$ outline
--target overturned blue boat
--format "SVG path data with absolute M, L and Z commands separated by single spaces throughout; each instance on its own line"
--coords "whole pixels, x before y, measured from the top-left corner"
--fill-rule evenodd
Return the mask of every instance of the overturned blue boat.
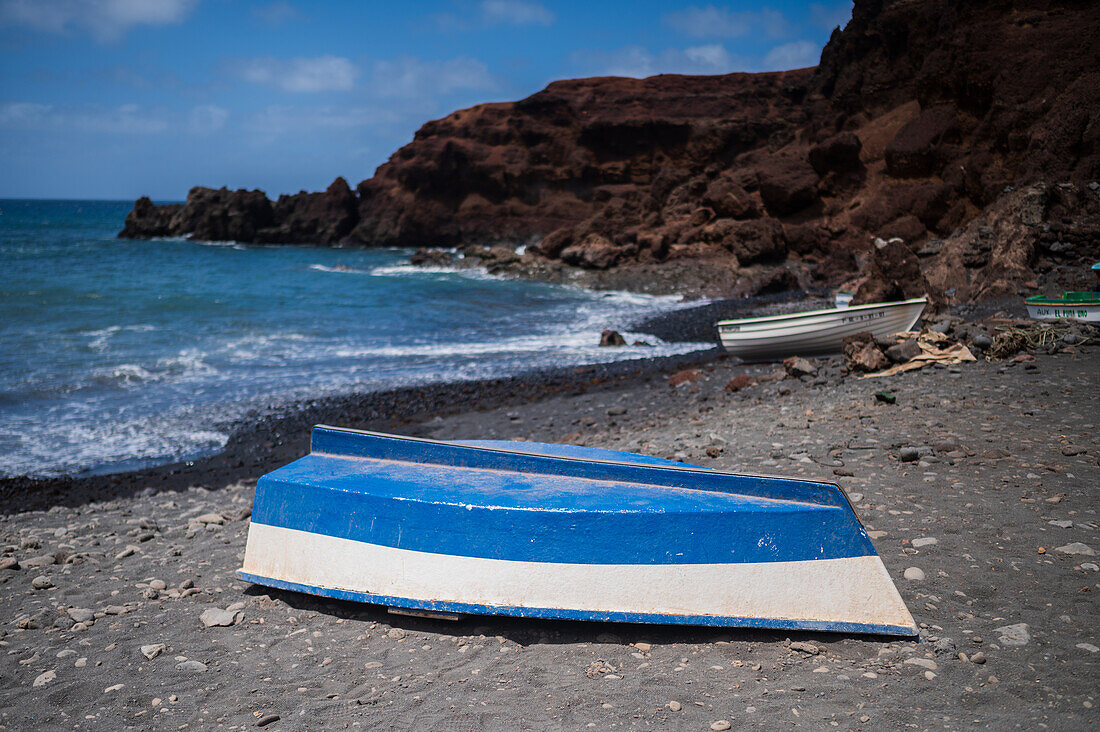
M 810 630 L 913 636 L 915 623 L 841 488 L 828 483 L 727 473 L 635 454 L 583 447 L 517 442 L 443 442 L 320 426 L 314 428 L 310 454 L 259 479 L 240 579 L 267 586 L 380 605 L 413 613 L 500 615 L 539 618 Z

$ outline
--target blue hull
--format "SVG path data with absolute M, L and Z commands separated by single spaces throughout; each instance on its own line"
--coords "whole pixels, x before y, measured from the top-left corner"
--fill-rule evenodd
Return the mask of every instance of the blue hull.
M 730 474 L 638 455 L 570 446 L 523 443 L 449 443 L 321 427 L 314 430 L 311 454 L 263 477 L 258 483 L 242 579 L 274 587 L 416 610 L 529 617 L 816 630 L 912 635 L 916 628 L 841 489 L 829 483 Z M 672 582 L 668 596 L 652 589 Z M 807 590 L 807 582 L 824 584 L 824 590 Z

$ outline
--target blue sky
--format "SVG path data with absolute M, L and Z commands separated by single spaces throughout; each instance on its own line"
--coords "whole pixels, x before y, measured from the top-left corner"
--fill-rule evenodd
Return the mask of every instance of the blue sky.
M 603 75 L 647 76 L 659 73 L 706 74 L 798 68 L 815 64 L 832 29 L 850 18 L 851 0 L 770 0 L 766 3 L 556 2 L 532 0 L 444 0 L 437 2 L 335 2 L 219 0 L 0 0 L 0 196 L 129 199 L 145 194 L 160 200 L 182 200 L 191 185 L 261 188 L 272 194 L 324 188 L 338 174 L 353 184 L 369 176 L 426 121 L 477 103 L 523 98 L 556 79 Z

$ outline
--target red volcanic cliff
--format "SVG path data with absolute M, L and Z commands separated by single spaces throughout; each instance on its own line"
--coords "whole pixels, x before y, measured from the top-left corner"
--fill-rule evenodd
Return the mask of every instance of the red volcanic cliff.
M 519 102 L 479 105 L 428 123 L 353 193 L 340 178 L 324 193 L 284 196 L 272 204 L 261 192 L 193 189 L 184 205 L 158 207 L 140 199 L 120 236 L 178 235 L 260 242 L 340 242 L 370 246 L 430 246 L 529 243 L 526 260 L 559 262 L 589 269 L 695 259 L 739 274 L 736 295 L 785 284 L 836 284 L 858 272 L 889 267 L 870 239 L 900 237 L 912 248 L 904 271 L 919 270 L 924 276 L 898 279 L 888 296 L 956 288 L 963 299 L 1012 293 L 1031 271 L 1098 255 L 1100 199 L 1090 186 L 1100 177 L 1100 3 L 1045 0 L 857 0 L 850 24 L 834 33 L 814 70 L 701 77 L 665 75 L 645 79 L 603 78 L 561 81 Z

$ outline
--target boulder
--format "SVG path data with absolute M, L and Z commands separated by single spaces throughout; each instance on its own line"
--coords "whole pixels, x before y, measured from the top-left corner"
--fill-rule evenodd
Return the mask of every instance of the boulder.
M 816 374 L 817 368 L 813 363 L 805 358 L 796 356 L 793 356 L 786 359 L 782 362 L 788 376 L 792 378 L 798 378 Z
M 858 136 L 850 131 L 843 131 L 826 139 L 810 149 L 808 157 L 810 163 L 816 173 L 822 176 L 829 172 L 842 173 L 848 173 L 861 170 L 863 166 L 859 156 L 863 145 Z
M 602 347 L 622 347 L 627 345 L 625 340 L 621 334 L 614 330 L 610 329 L 606 329 L 602 331 L 599 346 Z
M 933 309 L 942 302 L 942 296 L 935 292 L 922 272 L 919 257 L 900 239 L 893 239 L 882 246 L 872 247 L 864 275 L 865 279 L 856 291 L 852 301 L 853 305 L 901 300 L 931 295 Z
M 893 363 L 906 363 L 922 353 L 920 346 L 915 339 L 907 339 L 900 342 L 887 348 L 885 352 L 886 357 Z
M 703 236 L 705 241 L 719 243 L 728 251 L 734 254 L 742 265 L 746 265 L 761 261 L 780 260 L 785 256 L 787 248 L 783 225 L 774 218 L 767 217 L 754 220 L 738 221 L 731 219 L 720 219 L 704 229 Z
M 797 157 L 784 157 L 774 156 L 765 159 L 757 173 L 758 183 L 761 197 L 768 212 L 775 216 L 784 216 L 796 213 L 807 207 L 817 199 L 817 185 L 819 177 L 807 160 Z
M 871 333 L 862 331 L 844 338 L 842 348 L 846 369 L 855 372 L 874 372 L 886 368 L 890 362 L 875 343 Z
M 561 253 L 562 262 L 587 269 L 605 270 L 638 251 L 636 246 L 621 246 L 614 244 L 608 239 L 600 234 L 590 233 L 579 242 L 566 247 Z

